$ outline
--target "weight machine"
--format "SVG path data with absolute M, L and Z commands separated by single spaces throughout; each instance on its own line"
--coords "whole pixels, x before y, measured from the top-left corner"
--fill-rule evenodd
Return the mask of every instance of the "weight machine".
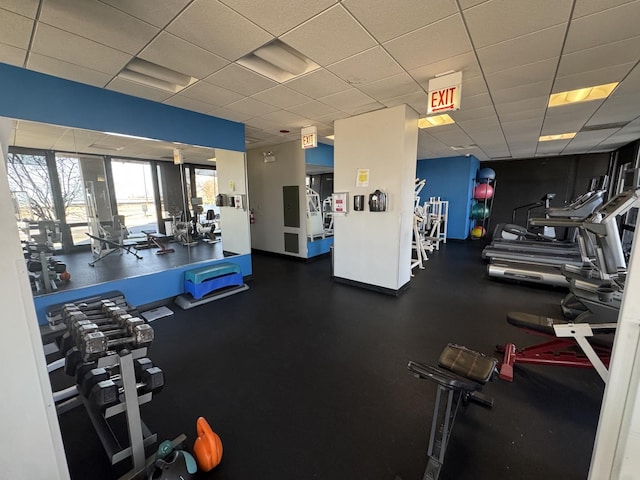
M 306 187 L 306 207 L 307 229 L 307 234 L 309 241 L 313 242 L 315 238 L 321 237 L 323 240 L 325 237 L 325 231 L 323 223 L 323 216 L 322 205 L 320 201 L 320 197 L 318 193 L 309 187 Z
M 124 224 L 124 216 L 118 215 L 114 215 L 112 221 L 112 227 L 105 227 L 101 223 L 98 213 L 93 182 L 87 181 L 85 187 L 85 191 L 89 231 L 85 234 L 91 239 L 91 248 L 94 258 L 94 260 L 88 264 L 93 267 L 101 260 L 114 253 L 118 252 L 121 254 L 124 252 L 133 255 L 139 260 L 143 258 L 134 251 L 135 245 L 128 245 L 124 243 L 127 236 L 127 230 Z

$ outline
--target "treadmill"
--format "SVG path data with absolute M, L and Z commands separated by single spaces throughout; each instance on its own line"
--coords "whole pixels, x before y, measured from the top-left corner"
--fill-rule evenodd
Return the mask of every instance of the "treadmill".
M 595 254 L 597 262 L 606 274 L 611 275 L 626 269 L 626 262 L 623 251 L 618 228 L 617 217 L 640 205 L 640 188 L 620 193 L 595 212 L 586 220 L 556 219 L 547 218 L 541 219 L 532 219 L 531 223 L 535 225 L 550 224 L 554 226 L 575 227 L 596 239 L 597 246 Z M 572 273 L 580 277 L 592 275 L 594 269 L 590 267 L 593 258 L 587 257 L 586 244 L 583 236 L 582 245 L 585 250 L 581 252 L 581 262 L 576 261 L 574 257 L 570 257 L 570 261 L 563 263 L 557 263 L 558 255 L 551 258 L 544 264 L 538 259 L 527 262 L 526 258 L 532 258 L 524 255 L 511 255 L 511 258 L 496 255 L 491 257 L 491 262 L 488 266 L 488 273 L 490 277 L 512 280 L 528 281 L 534 283 L 568 287 Z M 570 278 L 564 275 L 568 273 Z

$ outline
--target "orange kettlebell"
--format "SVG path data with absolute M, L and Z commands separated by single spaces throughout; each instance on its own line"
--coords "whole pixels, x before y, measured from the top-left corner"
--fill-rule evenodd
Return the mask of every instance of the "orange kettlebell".
M 204 417 L 198 417 L 196 426 L 198 439 L 196 439 L 193 447 L 193 451 L 199 468 L 202 472 L 207 472 L 213 469 L 221 462 L 223 451 L 222 443 L 220 438 L 211 428 L 209 424 Z

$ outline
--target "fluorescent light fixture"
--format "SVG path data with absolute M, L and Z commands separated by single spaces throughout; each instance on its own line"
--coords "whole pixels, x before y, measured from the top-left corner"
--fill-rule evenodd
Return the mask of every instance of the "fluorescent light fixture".
M 576 132 L 571 132 L 573 133 L 567 133 L 550 135 L 540 136 L 539 139 L 540 142 L 559 140 L 565 140 L 574 138 L 576 134 Z
M 329 135 L 325 137 L 326 139 L 333 140 L 335 139 L 335 135 L 333 134 L 331 135 Z
M 154 139 L 146 137 L 135 136 L 133 135 L 125 134 L 114 132 L 103 132 L 104 134 L 114 136 L 122 137 L 132 139 L 142 140 L 159 141 L 159 140 Z
M 147 86 L 171 92 L 176 93 L 197 81 L 195 78 L 139 58 L 133 58 L 118 75 L 118 77 Z
M 550 95 L 548 106 L 552 107 L 588 101 L 607 98 L 617 86 L 619 82 L 612 83 L 595 86 L 557 93 Z
M 422 129 L 456 123 L 448 114 L 439 114 L 441 115 L 432 116 L 428 117 L 420 118 L 418 122 L 418 128 Z
M 216 157 L 211 157 L 213 158 L 208 158 L 207 161 L 212 162 L 216 162 Z
M 296 77 L 314 70 L 321 67 L 296 50 L 279 40 L 274 40 L 237 60 L 237 63 L 251 70 L 278 82 L 282 83 Z

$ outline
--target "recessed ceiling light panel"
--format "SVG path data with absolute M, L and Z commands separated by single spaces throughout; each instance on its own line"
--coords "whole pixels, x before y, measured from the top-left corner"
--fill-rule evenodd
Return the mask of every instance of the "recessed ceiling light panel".
M 574 138 L 576 134 L 576 131 L 571 133 L 556 134 L 550 135 L 540 136 L 539 139 L 540 142 L 550 141 L 561 140 L 565 140 Z
M 418 127 L 421 129 L 451 124 L 456 122 L 447 114 L 442 114 L 428 117 L 420 118 L 418 122 Z
M 612 83 L 583 88 L 569 91 L 561 92 L 550 95 L 548 106 L 553 107 L 582 102 L 606 98 L 611 94 L 618 84 L 619 82 Z
M 320 66 L 293 48 L 279 40 L 275 40 L 236 60 L 240 65 L 280 83 L 282 83 L 296 77 L 320 68 Z

